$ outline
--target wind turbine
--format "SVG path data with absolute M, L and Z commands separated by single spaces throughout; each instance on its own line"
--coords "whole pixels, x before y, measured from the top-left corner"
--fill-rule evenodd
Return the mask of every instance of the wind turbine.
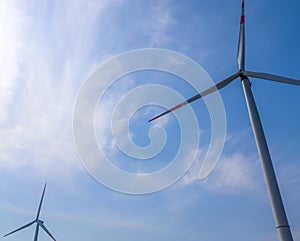
M 251 89 L 251 86 L 248 77 L 256 78 L 300 86 L 300 81 L 298 80 L 265 73 L 254 72 L 245 70 L 245 25 L 244 0 L 242 2 L 242 8 L 240 22 L 240 26 L 238 48 L 238 59 L 239 71 L 230 76 L 217 84 L 196 95 L 160 114 L 149 120 L 150 122 L 163 116 L 164 115 L 169 113 L 190 103 L 226 86 L 234 80 L 239 77 L 242 83 L 244 93 L 247 105 L 249 115 L 253 131 L 263 170 L 274 217 L 280 241 L 293 241 L 293 240 L 288 221 L 285 211 L 277 181 L 272 163 L 268 147 L 258 111 L 255 102 Z
M 23 229 L 27 228 L 28 227 L 35 223 L 37 224 L 36 227 L 34 239 L 34 241 L 36 241 L 38 240 L 38 236 L 39 228 L 40 227 L 55 241 L 55 239 L 52 235 L 44 225 L 44 222 L 41 220 L 39 218 L 40 213 L 43 200 L 47 183 L 45 183 L 41 199 L 39 205 L 37 213 L 35 220 L 13 231 L 3 236 L 5 237 Z

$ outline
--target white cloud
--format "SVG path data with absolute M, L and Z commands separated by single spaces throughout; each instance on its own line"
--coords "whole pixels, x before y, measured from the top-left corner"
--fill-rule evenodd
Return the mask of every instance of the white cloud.
M 84 5 L 82 1 L 77 1 L 70 4 L 63 2 L 56 2 L 46 6 L 46 2 L 41 2 L 37 5 L 27 6 L 20 4 L 1 2 L 0 17 L 2 24 L 0 39 L 0 48 L 1 52 L 0 63 L 0 107 L 1 111 L 0 116 L 1 129 L 0 134 L 0 168 L 10 169 L 29 166 L 44 173 L 67 176 L 67 170 L 78 169 L 80 165 L 74 149 L 72 133 L 72 120 L 73 108 L 79 86 L 85 76 L 95 63 L 90 58 L 95 45 L 87 46 L 92 40 L 94 28 L 97 23 L 95 20 L 105 9 L 109 5 L 108 1 L 102 2 L 90 2 Z
M 151 41 L 153 46 L 158 47 L 171 41 L 172 39 L 171 37 L 166 34 L 166 32 L 170 26 L 176 24 L 176 20 L 172 17 L 172 14 L 170 10 L 171 9 L 167 2 L 154 6 L 153 17 L 148 19 L 152 22 L 146 22 L 145 25 L 145 29 L 147 29 L 147 26 L 151 26 L 148 33 L 151 37 Z
M 19 38 L 22 22 L 23 17 L 19 10 L 7 1 L 2 1 L 0 4 L 0 19 L 1 23 L 0 36 L 0 79 L 1 79 L 0 86 L 0 124 L 5 123 L 8 114 L 7 112 L 7 108 L 13 99 L 14 95 L 15 85 L 15 79 L 19 71 L 19 60 L 20 54 L 19 54 L 21 43 Z
M 215 172 L 208 179 L 207 183 L 210 188 L 216 188 L 220 190 L 232 192 L 239 191 L 243 191 L 243 192 L 255 189 L 257 186 L 257 171 L 260 166 L 257 156 L 248 157 L 241 153 L 235 153 L 229 156 L 225 156 L 220 162 L 216 168 Z
M 244 139 L 247 131 L 237 134 L 228 134 L 226 142 L 226 148 L 216 166 L 208 177 L 201 181 L 199 179 L 199 172 L 202 166 L 202 159 L 203 161 L 206 153 L 206 148 L 202 149 L 199 149 L 198 154 L 192 166 L 188 171 L 185 176 L 183 176 L 179 183 L 179 187 L 184 186 L 191 185 L 197 182 L 202 182 L 203 188 L 211 191 L 224 192 L 223 193 L 257 191 L 260 187 L 260 182 L 263 182 L 262 174 L 259 159 L 256 153 L 252 154 L 245 154 L 241 145 L 240 144 L 241 150 L 237 151 L 231 147 L 237 143 L 237 140 Z
M 72 117 L 75 100 L 82 82 L 89 72 L 105 57 L 119 50 L 114 44 L 121 42 L 116 35 L 124 33 L 125 29 L 120 27 L 121 21 L 113 22 L 108 26 L 108 20 L 113 19 L 124 6 L 122 1 L 91 1 L 87 2 L 78 0 L 71 3 L 67 1 L 33 3 L 29 1 L 26 5 L 19 2 L 2 3 L 0 14 L 1 22 L 5 23 L 1 29 L 0 42 L 0 49 L 2 53 L 0 59 L 0 74 L 1 80 L 0 87 L 0 123 L 2 127 L 0 133 L 0 168 L 12 170 L 16 168 L 31 167 L 45 174 L 52 172 L 58 175 L 63 172 L 65 177 L 68 170 L 80 169 L 80 163 L 75 152 L 72 133 Z M 157 46 L 164 42 L 167 29 L 175 22 L 167 5 L 169 1 L 162 3 L 158 3 L 145 10 L 145 17 L 141 23 L 146 28 L 136 29 L 137 25 L 129 25 L 130 29 L 125 32 L 136 32 L 141 36 L 133 43 L 126 41 L 122 42 L 122 49 L 126 48 L 124 43 L 134 46 L 139 43 L 141 37 L 148 36 L 147 46 Z M 106 137 L 110 126 L 100 131 L 101 139 L 112 150 L 116 149 L 115 143 Z M 168 116 L 155 124 L 166 126 L 169 121 Z M 111 109 L 107 108 L 100 114 L 105 117 L 110 115 Z M 113 98 L 127 90 L 129 86 L 121 88 Z M 137 4 L 133 7 L 139 8 L 141 4 Z

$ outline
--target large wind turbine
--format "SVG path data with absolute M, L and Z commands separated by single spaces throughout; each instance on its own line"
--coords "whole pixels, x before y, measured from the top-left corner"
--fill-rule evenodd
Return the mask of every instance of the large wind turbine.
M 239 77 L 242 83 L 243 88 L 248 110 L 255 139 L 262 165 L 273 213 L 279 237 L 281 241 L 291 241 L 293 240 L 289 225 L 283 204 L 280 192 L 271 159 L 266 140 L 259 115 L 251 89 L 251 86 L 248 77 L 256 78 L 300 86 L 300 81 L 293 79 L 270 74 L 254 72 L 245 70 L 245 25 L 244 0 L 242 2 L 242 8 L 240 22 L 240 27 L 238 47 L 238 59 L 239 71 L 230 76 L 224 80 L 215 85 L 177 105 L 149 120 L 150 122 L 162 116 L 186 105 L 211 93 L 224 87 Z
M 37 224 L 36 227 L 34 239 L 34 241 L 36 241 L 38 240 L 38 236 L 39 228 L 40 227 L 55 241 L 55 239 L 52 235 L 44 225 L 44 222 L 41 220 L 39 218 L 40 213 L 43 200 L 47 183 L 46 183 L 44 187 L 41 199 L 39 205 L 37 213 L 35 220 L 13 231 L 3 236 L 5 237 L 23 229 L 24 229 L 30 226 L 35 223 Z

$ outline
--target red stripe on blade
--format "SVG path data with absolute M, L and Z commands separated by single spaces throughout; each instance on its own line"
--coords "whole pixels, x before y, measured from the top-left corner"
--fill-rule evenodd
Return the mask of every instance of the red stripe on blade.
M 183 106 L 181 105 L 183 104 L 178 104 L 180 105 L 177 105 L 170 109 L 170 113 L 171 112 Z
M 243 14 L 241 17 L 240 24 L 244 24 L 245 22 L 245 16 Z

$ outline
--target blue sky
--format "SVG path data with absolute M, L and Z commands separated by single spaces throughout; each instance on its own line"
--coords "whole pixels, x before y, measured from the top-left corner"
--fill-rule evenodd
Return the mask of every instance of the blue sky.
M 72 131 L 72 119 L 75 101 L 80 89 L 86 78 L 98 65 L 116 54 L 140 48 L 162 48 L 176 51 L 191 58 L 204 68 L 216 83 L 237 70 L 237 47 L 241 1 L 192 1 L 82 1 L 1 1 L 0 8 L 1 27 L 0 32 L 0 194 L 0 234 L 4 234 L 34 218 L 44 183 L 48 182 L 41 218 L 57 240 L 120 240 L 124 241 L 149 240 L 204 240 L 209 241 L 226 240 L 277 240 L 277 234 L 244 99 L 240 81 L 236 80 L 220 92 L 226 111 L 227 137 L 219 163 L 209 177 L 202 182 L 197 179 L 198 172 L 208 148 L 210 136 L 210 120 L 205 104 L 199 101 L 191 105 L 198 119 L 201 136 L 197 158 L 187 173 L 168 189 L 147 195 L 127 195 L 110 190 L 97 182 L 87 173 L 76 154 Z M 299 176 L 300 137 L 299 87 L 251 79 L 253 92 L 258 106 L 295 241 L 300 239 Z M 262 1 L 245 1 L 246 13 L 246 69 L 276 74 L 300 79 L 299 64 L 300 23 L 298 17 L 300 2 L 295 0 L 286 3 L 268 0 Z M 121 79 L 112 86 L 103 101 L 106 107 L 97 112 L 100 125 L 109 121 L 111 109 L 117 99 L 129 90 L 147 83 L 162 84 L 177 90 L 185 97 L 191 97 L 195 92 L 180 80 L 163 74 L 146 71 Z M 127 170 L 148 172 L 162 167 L 171 159 L 179 144 L 178 128 L 174 116 L 170 115 L 160 122 L 170 137 L 165 150 L 156 160 L 146 162 L 113 153 L 115 164 Z M 154 108 L 144 114 L 140 111 L 129 127 L 134 140 L 143 147 L 149 143 L 148 133 L 150 126 L 146 121 L 162 110 Z M 32 227 L 4 239 L 9 240 L 32 240 L 34 231 Z M 110 139 L 109 129 L 97 128 L 98 136 L 104 146 L 109 147 Z M 50 240 L 42 231 L 39 240 Z

